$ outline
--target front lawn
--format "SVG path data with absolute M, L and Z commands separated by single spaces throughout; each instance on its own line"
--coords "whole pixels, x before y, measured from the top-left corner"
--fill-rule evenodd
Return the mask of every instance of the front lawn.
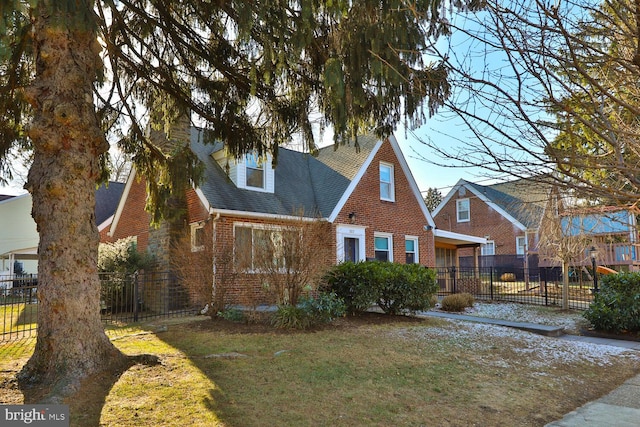
M 101 381 L 96 381 L 70 401 L 73 425 L 133 426 L 409 426 L 430 425 L 541 426 L 608 392 L 638 372 L 638 353 L 545 337 L 499 327 L 434 319 L 418 319 L 370 313 L 359 317 L 340 319 L 336 325 L 310 332 L 285 332 L 258 325 L 248 325 L 219 320 L 194 319 L 161 327 L 157 324 L 110 331 L 117 346 L 127 354 L 151 353 L 160 356 L 163 364 L 155 366 L 134 366 L 118 378 L 110 379 L 112 387 L 91 392 Z M 10 358 L 0 349 L 0 368 L 3 381 L 0 398 L 5 403 L 19 403 L 23 397 L 11 379 L 27 358 L 13 348 Z

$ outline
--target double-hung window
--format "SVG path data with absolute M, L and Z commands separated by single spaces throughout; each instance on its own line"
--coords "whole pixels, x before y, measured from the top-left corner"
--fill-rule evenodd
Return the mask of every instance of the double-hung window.
M 525 255 L 527 243 L 527 239 L 526 236 L 517 236 L 516 239 L 516 251 L 517 255 Z
M 463 199 L 457 199 L 456 202 L 457 222 L 470 222 L 470 203 L 468 198 Z
M 374 233 L 374 241 L 375 259 L 382 261 L 393 261 L 393 248 L 392 237 L 390 234 L 382 233 Z
M 265 189 L 265 175 L 264 164 L 263 160 L 258 157 L 255 153 L 250 153 L 245 156 L 246 174 L 246 186 L 251 187 Z
M 387 201 L 395 201 L 394 184 L 394 170 L 393 165 L 386 163 L 380 163 L 379 169 L 380 179 L 380 199 Z
M 495 241 L 490 241 L 488 240 L 486 244 L 482 244 L 481 247 L 481 255 L 484 256 L 488 256 L 495 255 Z
M 191 225 L 191 252 L 195 252 L 204 250 L 204 225 L 197 223 Z
M 405 251 L 406 261 L 405 259 L 406 264 L 413 264 L 419 262 L 418 251 L 418 237 L 406 236 L 405 239 Z

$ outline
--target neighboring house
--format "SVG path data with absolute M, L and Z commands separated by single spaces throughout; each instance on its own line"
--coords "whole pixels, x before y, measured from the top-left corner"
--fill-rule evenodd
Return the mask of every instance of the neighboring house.
M 640 209 L 635 206 L 623 207 L 603 206 L 605 207 L 574 208 L 561 210 L 556 220 L 559 225 L 557 235 L 571 243 L 574 247 L 571 265 L 575 267 L 592 267 L 592 255 L 597 265 L 606 266 L 621 271 L 640 271 L 640 236 L 638 232 L 637 217 L 640 213 Z M 557 256 L 541 247 L 540 254 L 540 267 L 554 267 L 562 265 Z
M 8 275 L 13 275 L 16 262 L 22 264 L 23 272 L 31 274 L 37 273 L 37 248 L 39 239 L 36 225 L 31 216 L 32 199 L 30 194 L 23 194 L 0 201 L 0 270 L 6 271 Z
M 481 245 L 480 266 L 503 267 L 537 267 L 537 257 L 530 255 L 536 251 L 541 221 L 553 187 L 540 179 L 534 180 L 521 179 L 513 181 L 489 185 L 481 185 L 460 179 L 432 213 L 437 229 L 475 236 L 480 236 L 486 238 L 486 243 Z M 470 248 L 459 251 L 461 266 L 471 266 L 474 254 Z
M 253 248 L 282 238 L 282 231 L 301 220 L 325 222 L 329 235 L 330 259 L 317 261 L 333 264 L 348 260 L 357 261 L 371 259 L 420 264 L 433 267 L 456 259 L 455 253 L 460 246 L 480 246 L 486 239 L 443 230 L 437 230 L 394 136 L 381 140 L 371 136 L 363 136 L 358 139 L 358 150 L 352 144 L 335 149 L 331 146 L 320 149 L 317 156 L 281 148 L 278 153 L 277 167 L 273 168 L 270 155 L 261 159 L 249 154 L 239 159 L 230 158 L 221 143 L 203 144 L 203 131 L 192 127 L 189 137 L 192 149 L 204 165 L 204 179 L 198 187 L 188 190 L 186 197 L 187 209 L 187 231 L 191 233 L 194 251 L 209 245 L 232 248 L 235 266 L 241 264 L 251 266 Z M 143 213 L 145 181 L 136 179 L 134 170 L 130 176 L 108 236 L 114 240 L 132 235 L 137 237 L 139 250 L 147 248 L 163 263 L 170 263 L 168 255 L 160 253 L 167 245 L 153 241 L 167 236 L 149 229 L 149 216 Z M 267 298 L 256 274 L 240 273 L 230 294 L 230 300 L 235 303 L 245 298 L 247 293 L 258 299 Z M 214 238 L 202 240 L 206 227 Z
M 37 274 L 37 251 L 39 239 L 36 224 L 31 215 L 32 205 L 32 196 L 28 193 L 21 195 L 0 200 L 0 270 L 8 271 L 13 276 L 16 262 L 21 264 L 23 273 L 30 274 Z M 100 231 L 108 226 L 117 206 L 124 187 L 123 183 L 110 182 L 108 186 L 102 185 L 96 191 L 96 221 Z

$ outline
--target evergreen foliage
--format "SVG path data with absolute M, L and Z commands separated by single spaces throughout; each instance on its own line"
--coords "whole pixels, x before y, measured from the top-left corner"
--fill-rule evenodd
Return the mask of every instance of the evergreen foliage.
M 594 296 L 594 301 L 585 312 L 584 316 L 596 330 L 618 333 L 623 332 L 640 332 L 640 273 L 623 273 L 602 276 L 600 289 Z
M 176 141 L 167 149 L 149 138 L 148 126 L 171 133 L 171 126 L 186 115 L 209 130 L 207 140 L 223 140 L 234 157 L 254 149 L 260 155 L 269 149 L 277 162 L 277 147 L 290 141 L 297 133 L 310 151 L 316 150 L 311 126 L 319 111 L 321 126 L 334 125 L 336 143 L 344 144 L 367 131 L 386 137 L 403 118 L 411 125 L 418 125 L 448 97 L 450 90 L 443 62 L 426 62 L 425 56 L 438 36 L 448 33 L 448 21 L 443 18 L 439 2 L 423 0 L 409 4 L 401 0 L 388 1 L 323 2 L 318 0 L 197 2 L 168 0 L 149 2 L 139 0 L 117 1 L 16 1 L 2 2 L 0 33 L 0 170 L 10 176 L 9 147 L 16 143 L 30 145 L 24 127 L 31 117 L 31 106 L 21 91 L 30 85 L 36 73 L 32 34 L 34 21 L 45 12 L 59 18 L 53 23 L 67 28 L 96 28 L 99 36 L 94 49 L 102 55 L 94 93 L 99 120 L 109 141 L 113 141 L 132 159 L 137 171 L 148 178 L 149 208 L 158 220 L 167 197 L 201 175 L 185 141 Z M 475 1 L 457 6 L 478 8 Z
M 443 198 L 442 193 L 436 188 L 429 187 L 427 193 L 424 198 L 428 211 L 432 213 L 441 202 Z
M 347 310 L 352 313 L 366 311 L 376 303 L 386 314 L 399 314 L 406 311 L 413 312 L 428 309 L 431 305 L 432 297 L 437 291 L 437 284 L 435 272 L 418 264 L 403 264 L 373 261 L 357 262 L 345 262 L 331 269 L 325 277 L 326 286 L 345 302 Z

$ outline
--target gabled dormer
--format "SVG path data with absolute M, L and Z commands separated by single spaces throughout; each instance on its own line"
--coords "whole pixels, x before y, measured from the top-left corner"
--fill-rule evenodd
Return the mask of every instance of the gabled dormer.
M 221 149 L 212 153 L 212 156 L 221 167 L 228 172 L 229 179 L 239 188 L 259 192 L 274 193 L 275 187 L 275 174 L 272 165 L 272 157 L 269 153 L 259 156 L 255 153 L 249 153 L 238 159 L 229 156 L 226 149 Z

